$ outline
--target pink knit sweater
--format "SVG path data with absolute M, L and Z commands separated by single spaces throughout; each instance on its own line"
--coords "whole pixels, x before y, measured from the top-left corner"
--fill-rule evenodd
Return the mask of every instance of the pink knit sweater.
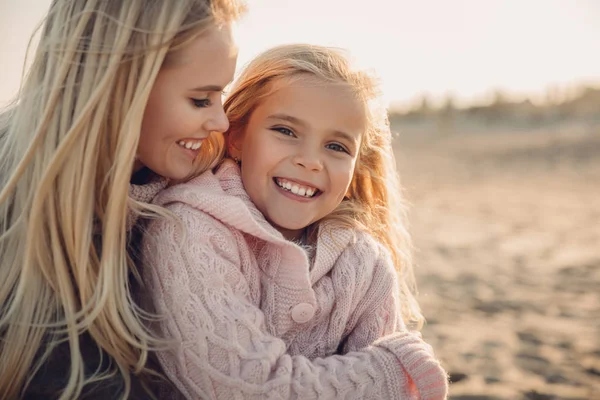
M 226 161 L 216 174 L 207 173 L 189 182 L 166 189 L 155 198 L 154 202 L 167 208 L 176 216 L 176 220 L 160 218 L 149 225 L 143 240 L 143 273 L 156 311 L 163 317 L 156 325 L 159 335 L 175 340 L 174 346 L 159 353 L 159 359 L 165 372 L 187 398 L 241 399 L 334 398 L 370 399 L 445 399 L 447 392 L 446 375 L 427 344 L 415 333 L 406 331 L 400 318 L 396 277 L 387 253 L 368 235 L 329 226 L 320 227 L 314 260 L 311 266 L 304 250 L 286 239 L 268 224 L 244 191 L 237 165 Z
M 166 188 L 169 182 L 166 178 L 161 178 L 155 175 L 148 183 L 140 185 L 130 184 L 128 193 L 130 200 L 134 200 L 143 203 L 151 203 L 155 196 L 165 188 Z M 129 234 L 138 221 L 138 214 L 132 211 L 131 206 L 127 214 L 126 229 Z

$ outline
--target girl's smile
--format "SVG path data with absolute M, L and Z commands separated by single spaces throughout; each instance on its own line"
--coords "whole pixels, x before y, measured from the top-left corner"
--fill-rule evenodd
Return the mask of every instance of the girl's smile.
M 283 190 L 286 193 L 294 195 L 295 196 L 291 198 L 310 199 L 314 198 L 322 193 L 317 187 L 305 183 L 290 179 L 276 177 L 273 180 L 277 186 Z

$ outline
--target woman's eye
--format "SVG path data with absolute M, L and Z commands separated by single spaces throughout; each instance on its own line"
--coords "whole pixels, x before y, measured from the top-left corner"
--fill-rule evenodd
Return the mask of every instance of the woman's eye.
M 208 99 L 198 99 L 192 98 L 191 100 L 194 106 L 200 108 L 205 108 L 210 106 L 211 104 L 210 100 Z
M 331 143 L 326 146 L 327 148 L 337 152 L 344 152 L 350 154 L 350 152 L 343 146 L 337 143 Z
M 284 135 L 289 136 L 295 136 L 294 132 L 287 128 L 281 127 L 276 127 L 271 129 L 278 132 Z

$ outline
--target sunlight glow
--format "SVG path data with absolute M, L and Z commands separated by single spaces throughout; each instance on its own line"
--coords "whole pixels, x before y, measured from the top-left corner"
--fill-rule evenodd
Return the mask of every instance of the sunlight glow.
M 368 2 L 352 0 L 249 0 L 249 12 L 238 28 L 240 50 L 239 68 L 261 51 L 278 44 L 293 42 L 304 42 L 348 48 L 360 66 L 374 69 L 381 77 L 386 98 L 392 104 L 405 104 L 424 94 L 440 100 L 451 94 L 460 104 L 483 98 L 494 89 L 501 89 L 511 96 L 543 93 L 549 86 L 560 87 L 581 83 L 600 84 L 600 54 L 597 43 L 600 36 L 600 2 L 592 0 L 460 0 L 448 1 L 372 0 Z M 7 101 L 17 90 L 27 42 L 35 24 L 41 20 L 50 0 L 0 0 L 0 104 Z

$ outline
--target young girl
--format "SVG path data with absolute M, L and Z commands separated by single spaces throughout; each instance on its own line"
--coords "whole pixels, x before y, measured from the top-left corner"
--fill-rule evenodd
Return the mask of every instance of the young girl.
M 214 173 L 209 171 L 192 180 L 161 192 L 155 200 L 178 218 L 152 221 L 143 242 L 144 274 L 157 311 L 164 318 L 156 324 L 161 334 L 172 338 L 177 345 L 158 354 L 164 370 L 188 398 L 314 398 L 445 399 L 447 389 L 445 373 L 418 334 L 407 331 L 405 322 L 420 324 L 421 316 L 411 291 L 413 279 L 410 260 L 410 238 L 404 228 L 402 204 L 391 145 L 391 136 L 384 110 L 376 107 L 377 97 L 374 84 L 366 74 L 351 69 L 345 58 L 328 48 L 292 44 L 267 51 L 248 66 L 224 106 L 231 123 L 227 136 L 229 155 L 241 165 L 226 159 Z
M 146 383 L 149 349 L 162 343 L 144 327 L 146 315 L 133 300 L 141 294 L 133 278 L 133 258 L 136 245 L 132 231 L 137 215 L 161 211 L 147 203 L 166 185 L 166 178 L 183 179 L 191 173 L 198 143 L 212 131 L 225 131 L 229 127 L 221 103 L 221 89 L 232 79 L 237 57 L 229 26 L 242 10 L 236 0 L 180 0 L 173 2 L 158 0 L 53 0 L 33 62 L 15 104 L 0 115 L 0 399 L 58 399 L 147 399 L 153 397 Z

